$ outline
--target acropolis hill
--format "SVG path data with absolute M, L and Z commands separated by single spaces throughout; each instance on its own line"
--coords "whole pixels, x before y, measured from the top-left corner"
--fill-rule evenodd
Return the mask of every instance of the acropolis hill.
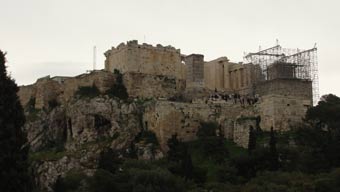
M 268 130 L 272 127 L 276 130 L 284 131 L 289 130 L 291 126 L 301 122 L 308 107 L 312 106 L 317 87 L 317 80 L 315 70 L 316 65 L 311 55 L 316 54 L 316 48 L 308 50 L 290 50 L 283 48 L 279 45 L 254 53 L 250 53 L 245 56 L 246 63 L 232 62 L 225 56 L 206 62 L 203 54 L 183 54 L 180 50 L 170 46 L 140 44 L 135 40 L 120 44 L 106 51 L 105 69 L 92 71 L 75 77 L 44 77 L 39 79 L 34 84 L 20 87 L 19 95 L 23 106 L 27 106 L 34 99 L 34 108 L 38 110 L 49 110 L 52 101 L 65 108 L 68 112 L 64 114 L 63 119 L 67 136 L 76 140 L 90 140 L 88 135 L 95 123 L 94 113 L 100 114 L 113 125 L 119 121 L 118 117 L 110 115 L 114 109 L 106 109 L 108 104 L 106 92 L 117 83 L 117 70 L 122 76 L 122 81 L 127 90 L 130 102 L 124 109 L 123 104 L 119 104 L 125 112 L 137 110 L 138 101 L 149 101 L 144 103 L 140 118 L 142 128 L 151 130 L 155 133 L 161 144 L 165 148 L 166 140 L 176 133 L 182 140 L 190 140 L 195 139 L 200 122 L 212 121 L 217 122 L 226 137 L 233 140 L 240 145 L 246 147 L 248 142 L 249 127 L 259 127 L 263 130 Z M 96 100 L 89 101 L 92 112 L 88 109 L 78 106 L 83 112 L 79 111 L 71 113 L 67 108 L 79 99 L 76 94 L 80 87 L 97 87 L 102 96 Z M 80 127 L 89 131 L 79 131 Z

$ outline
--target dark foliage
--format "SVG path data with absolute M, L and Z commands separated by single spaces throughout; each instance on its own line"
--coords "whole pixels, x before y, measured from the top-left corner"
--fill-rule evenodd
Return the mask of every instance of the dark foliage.
M 122 167 L 122 171 L 114 174 L 105 170 L 99 170 L 95 173 L 93 177 L 88 179 L 89 187 L 90 192 L 107 192 L 111 191 L 120 192 L 142 192 L 146 191 L 155 192 L 179 192 L 184 191 L 185 187 L 181 179 L 177 178 L 168 171 L 155 166 L 150 163 L 141 161 L 126 161 Z
M 31 97 L 28 103 L 26 104 L 25 109 L 29 111 L 29 112 L 33 112 L 35 109 L 36 98 L 35 97 Z
M 167 155 L 168 153 L 168 161 L 172 161 L 175 162 L 174 166 L 170 170 L 174 173 L 184 177 L 186 179 L 184 180 L 192 179 L 193 177 L 193 166 L 191 156 L 185 143 L 181 142 L 177 139 L 177 134 L 173 135 L 172 136 L 167 142 L 169 149 Z
M 103 134 L 104 133 L 110 129 L 111 127 L 111 121 L 103 116 L 101 115 L 95 114 L 94 117 L 94 125 L 96 130 L 99 135 Z
M 135 142 L 139 143 L 138 142 L 142 141 L 146 143 L 151 143 L 155 145 L 156 146 L 160 145 L 159 144 L 159 143 L 156 136 L 154 132 L 148 130 L 144 130 L 142 131 L 136 136 L 135 141 Z
M 202 122 L 200 127 L 199 128 L 197 133 L 198 139 L 198 146 L 201 150 L 202 153 L 210 159 L 214 161 L 219 164 L 224 163 L 225 159 L 226 158 L 227 158 L 229 154 L 228 150 L 225 146 L 225 139 L 223 138 L 222 131 L 218 130 L 218 126 L 217 123 L 213 122 Z M 221 135 L 217 136 L 217 129 L 220 134 Z
M 300 127 L 295 130 L 295 141 L 299 148 L 299 159 L 298 167 L 299 169 L 308 173 L 313 173 L 321 171 L 326 171 L 332 168 L 340 166 L 340 120 L 339 116 L 340 112 L 340 98 L 334 95 L 330 94 L 322 97 L 317 106 L 308 109 L 306 119 L 309 123 Z
M 177 138 L 177 134 L 174 134 L 167 142 L 168 147 L 169 149 L 167 153 L 167 157 L 169 161 L 179 162 L 181 159 L 181 145 L 178 139 Z
M 200 126 L 197 132 L 197 136 L 200 138 L 202 138 L 212 136 L 216 136 L 216 133 L 218 126 L 215 122 L 201 122 Z
M 279 157 L 276 144 L 277 144 L 277 139 L 274 132 L 273 127 L 271 127 L 270 138 L 269 144 L 270 150 L 270 156 L 268 157 L 270 160 L 270 170 L 274 171 L 278 170 L 279 166 Z
M 257 138 L 256 134 L 256 130 L 251 126 L 249 128 L 249 134 L 248 149 L 248 153 L 251 154 L 254 149 L 255 151 L 256 147 L 256 138 Z
M 124 84 L 123 83 L 123 76 L 120 72 L 120 71 L 116 69 L 115 68 L 114 73 L 116 76 L 116 80 L 114 84 L 106 93 L 107 94 L 111 97 L 116 97 L 120 99 L 124 100 L 128 99 L 129 96 L 128 95 L 127 90 Z
M 318 105 L 307 110 L 306 119 L 309 120 L 315 121 L 318 128 L 325 128 L 325 126 L 331 130 L 339 130 L 340 128 L 340 98 L 332 94 L 328 94 L 330 95 L 325 95 L 321 97 L 320 102 L 319 100 Z
M 48 105 L 50 109 L 53 109 L 59 106 L 61 104 L 55 99 L 51 99 L 53 100 L 48 101 Z
M 0 191 L 5 192 L 22 192 L 31 191 L 30 181 L 28 171 L 28 148 L 26 135 L 21 128 L 25 121 L 23 110 L 17 95 L 18 88 L 14 81 L 7 75 L 5 63 L 5 56 L 0 50 L 0 155 Z
M 81 98 L 92 98 L 96 97 L 100 95 L 99 89 L 93 84 L 92 86 L 87 86 L 79 87 L 75 95 L 79 96 Z
M 68 172 L 65 177 L 63 177 L 59 176 L 53 188 L 55 192 L 67 192 L 78 191 L 81 185 L 81 182 L 87 177 L 83 172 L 75 170 L 72 170 Z
M 108 171 L 113 174 L 116 173 L 123 162 L 123 160 L 120 156 L 119 152 L 114 150 L 110 148 L 107 149 L 102 151 L 100 154 L 98 165 L 98 168 Z

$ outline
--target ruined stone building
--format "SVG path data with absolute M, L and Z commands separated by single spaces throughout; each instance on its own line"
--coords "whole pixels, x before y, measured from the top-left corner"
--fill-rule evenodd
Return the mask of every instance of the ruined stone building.
M 204 56 L 200 54 L 193 54 L 187 55 L 181 54 L 180 50 L 170 46 L 164 47 L 160 45 L 156 47 L 147 44 L 139 45 L 137 41 L 131 41 L 126 44 L 120 44 L 117 48 L 113 48 L 105 53 L 106 58 L 105 65 L 105 70 L 110 71 L 117 68 L 123 72 L 133 72 L 174 77 L 178 79 L 184 79 L 186 83 L 186 90 L 193 88 L 202 88 L 206 93 L 217 92 L 223 94 L 237 94 L 248 97 L 261 96 L 260 112 L 263 126 L 267 129 L 273 126 L 275 129 L 284 130 L 288 129 L 293 124 L 299 122 L 304 115 L 308 107 L 312 106 L 313 100 L 313 90 L 316 101 L 317 96 L 316 59 L 316 48 L 308 50 L 288 50 L 278 45 L 271 48 L 254 53 L 250 53 L 245 57 L 246 63 L 241 63 L 230 62 L 227 57 L 221 57 L 211 61 L 204 61 Z
M 157 101 L 147 106 L 143 112 L 144 126 L 154 131 L 161 143 L 165 145 L 167 140 L 173 133 L 178 133 L 179 137 L 185 140 L 194 139 L 200 121 L 216 121 L 224 131 L 224 135 L 242 146 L 247 146 L 249 126 L 259 126 L 264 130 L 268 130 L 272 127 L 276 130 L 284 131 L 301 122 L 307 109 L 312 106 L 318 97 L 316 48 L 305 50 L 283 48 L 279 45 L 270 48 L 246 55 L 243 62 L 232 62 L 225 56 L 206 62 L 203 54 L 182 54 L 180 50 L 170 46 L 140 44 L 135 40 L 115 46 L 105 52 L 105 69 L 94 71 L 74 77 L 47 77 L 39 79 L 35 84 L 20 87 L 19 96 L 24 107 L 31 99 L 35 98 L 35 109 L 45 109 L 51 100 L 64 104 L 72 100 L 79 87 L 90 86 L 96 86 L 103 95 L 113 86 L 116 81 L 115 69 L 121 71 L 123 82 L 131 99 L 152 99 Z M 216 96 L 212 101 L 211 95 Z M 257 102 L 253 102 L 255 98 Z
M 103 54 L 106 56 L 105 65 L 105 70 L 114 72 L 112 70 L 116 69 L 123 73 L 130 72 L 134 72 L 146 74 L 172 76 L 178 79 L 185 79 L 185 69 L 181 61 L 181 57 L 180 50 L 170 46 L 164 47 L 158 44 L 156 47 L 145 43 L 141 45 L 135 40 L 127 42 L 127 44 L 122 43 L 115 48 L 114 46 Z

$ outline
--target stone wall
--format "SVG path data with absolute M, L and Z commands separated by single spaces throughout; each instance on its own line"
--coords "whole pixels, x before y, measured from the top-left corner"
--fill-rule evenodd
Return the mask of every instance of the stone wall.
M 93 71 L 88 74 L 83 74 L 75 77 L 65 78 L 62 82 L 57 78 L 51 78 L 48 76 L 37 80 L 36 84 L 25 86 L 21 86 L 18 93 L 21 103 L 25 107 L 31 98 L 35 98 L 35 109 L 41 109 L 48 106 L 49 101 L 54 100 L 62 104 L 68 102 L 75 94 L 79 87 L 87 86 L 91 86 L 95 85 L 101 93 L 105 93 L 108 89 L 112 87 L 115 81 L 115 77 L 113 73 L 108 72 L 104 71 Z
M 185 88 L 185 81 L 171 76 L 156 75 L 152 75 L 139 73 L 130 72 L 123 75 L 123 82 L 127 89 L 127 91 L 130 97 L 153 98 L 169 98 L 173 96 L 181 93 Z
M 256 120 L 254 117 L 248 118 L 250 117 L 240 117 L 235 121 L 234 126 L 233 137 L 233 141 L 239 145 L 245 148 L 248 148 L 249 138 L 250 127 L 253 127 L 251 128 L 256 129 Z
M 256 85 L 255 92 L 260 95 L 265 95 L 274 94 L 286 96 L 291 96 L 302 97 L 308 99 L 312 99 L 312 82 L 307 80 L 293 79 L 276 79 L 272 80 L 261 82 Z
M 204 56 L 199 54 L 192 54 L 186 57 L 185 56 L 186 74 L 186 86 L 189 87 L 203 87 L 204 85 Z
M 22 105 L 22 106 L 26 106 L 27 104 L 34 95 L 35 98 L 36 90 L 36 86 L 34 85 L 28 85 L 24 86 L 20 86 L 19 89 L 18 93 L 19 99 Z
M 302 122 L 302 121 L 305 116 L 307 109 L 312 106 L 312 100 L 299 97 L 288 96 L 276 95 L 266 95 L 261 98 L 262 102 L 260 104 L 260 109 L 261 123 L 260 125 L 263 130 L 270 131 L 271 126 L 275 130 L 286 131 L 298 124 Z
M 84 74 L 74 77 L 64 78 L 61 82 L 59 78 L 53 78 L 47 77 L 39 79 L 35 84 L 27 86 L 21 86 L 18 95 L 23 106 L 26 106 L 30 99 L 31 98 L 35 98 L 35 109 L 41 109 L 48 106 L 48 101 L 55 100 L 62 104 L 67 102 L 74 97 L 79 87 L 91 86 L 95 85 L 99 90 L 103 94 L 115 84 L 116 80 L 116 75 L 107 71 L 93 71 L 88 74 Z M 129 72 L 123 75 L 123 82 L 127 89 L 127 91 L 130 97 L 151 98 L 169 98 L 182 93 L 185 89 L 185 81 L 181 79 L 178 79 L 172 76 L 154 75 Z
M 129 42 L 120 44 L 117 48 L 113 47 L 109 50 L 105 52 L 106 59 L 105 62 L 105 70 L 112 72 L 115 69 L 117 69 L 123 73 L 129 72 L 146 73 L 144 74 L 158 75 L 171 76 L 175 77 L 179 79 L 185 79 L 184 75 L 185 66 L 181 61 L 181 57 L 180 50 L 170 46 L 165 47 L 159 44 L 155 47 L 151 45 L 147 44 L 138 44 L 138 41 L 134 40 Z
M 77 76 L 73 78 L 70 78 L 64 81 L 63 86 L 64 91 L 63 96 L 64 101 L 69 101 L 75 94 L 79 87 L 91 86 L 95 85 L 99 90 L 101 93 L 105 93 L 106 91 L 112 87 L 115 82 L 116 77 L 113 73 L 101 70 L 99 71 L 93 71 L 89 74 L 84 74 Z
M 297 124 L 301 123 L 304 116 L 308 108 L 312 106 L 312 82 L 303 80 L 293 79 L 274 79 L 276 80 L 267 81 L 260 84 L 256 87 L 256 91 L 261 97 L 261 101 L 259 105 L 259 111 L 261 118 L 261 129 L 269 131 L 272 126 L 276 130 L 285 131 L 289 129 Z

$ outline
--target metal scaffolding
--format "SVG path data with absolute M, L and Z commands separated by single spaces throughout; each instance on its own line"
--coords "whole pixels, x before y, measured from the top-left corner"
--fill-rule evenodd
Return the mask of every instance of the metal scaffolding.
M 282 78 L 288 78 L 308 80 L 312 81 L 313 91 L 313 100 L 314 106 L 319 99 L 318 63 L 317 56 L 317 48 L 315 47 L 307 50 L 295 49 L 284 48 L 279 45 L 253 53 L 246 54 L 244 58 L 245 62 L 253 64 L 255 67 L 255 81 L 265 81 L 273 79 Z

